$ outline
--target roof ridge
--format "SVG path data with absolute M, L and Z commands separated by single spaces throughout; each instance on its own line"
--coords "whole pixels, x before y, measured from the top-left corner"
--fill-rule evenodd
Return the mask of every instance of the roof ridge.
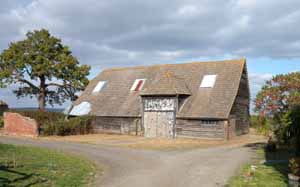
M 157 64 L 141 66 L 135 66 L 121 67 L 109 68 L 102 70 L 105 71 L 119 71 L 131 69 L 136 69 L 153 68 L 159 68 L 165 66 L 175 66 L 188 65 L 204 63 L 241 63 L 245 64 L 246 60 L 246 58 L 242 58 L 238 59 L 223 60 L 207 61 L 196 61 L 180 63 L 162 64 Z

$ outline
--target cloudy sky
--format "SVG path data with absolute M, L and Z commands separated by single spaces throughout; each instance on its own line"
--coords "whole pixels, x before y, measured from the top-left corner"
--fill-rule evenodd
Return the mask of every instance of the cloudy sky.
M 9 42 L 23 39 L 26 32 L 35 29 L 46 28 L 54 35 L 61 38 L 65 44 L 69 45 L 82 64 L 88 64 L 92 66 L 91 79 L 104 68 L 111 67 L 145 65 L 164 63 L 180 63 L 192 61 L 202 61 L 247 57 L 252 97 L 259 90 L 264 81 L 276 74 L 300 70 L 300 0 L 287 0 L 283 1 L 275 0 L 179 0 L 166 1 L 162 0 L 84 0 L 0 0 L 0 50 L 7 49 Z M 29 99 L 17 100 L 12 93 L 12 88 L 0 89 L 0 98 L 8 102 L 11 107 L 36 107 L 36 102 Z

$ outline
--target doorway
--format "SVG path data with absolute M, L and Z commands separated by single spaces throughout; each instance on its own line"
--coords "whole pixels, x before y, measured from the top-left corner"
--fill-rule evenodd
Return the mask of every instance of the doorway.
M 143 110 L 144 108 L 143 114 L 144 136 L 149 138 L 158 137 L 172 138 L 176 136 L 175 128 L 176 106 L 176 102 L 175 98 L 155 98 L 149 97 L 151 98 L 145 98 L 143 101 L 144 105 Z

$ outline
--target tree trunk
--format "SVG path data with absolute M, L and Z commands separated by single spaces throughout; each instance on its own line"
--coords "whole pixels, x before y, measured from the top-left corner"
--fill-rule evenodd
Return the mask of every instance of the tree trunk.
M 39 110 L 41 111 L 45 111 L 45 103 L 46 91 L 45 78 L 46 77 L 42 76 L 40 78 L 40 90 L 38 99 L 39 103 Z

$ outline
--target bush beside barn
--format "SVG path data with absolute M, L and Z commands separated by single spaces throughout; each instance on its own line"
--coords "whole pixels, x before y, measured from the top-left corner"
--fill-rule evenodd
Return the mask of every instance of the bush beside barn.
M 4 101 L 0 100 L 0 116 L 2 116 L 5 111 L 8 110 L 8 106 Z
M 8 111 L 8 106 L 4 101 L 0 100 L 0 128 L 2 128 L 4 124 L 3 118 L 3 114 L 7 109 Z

